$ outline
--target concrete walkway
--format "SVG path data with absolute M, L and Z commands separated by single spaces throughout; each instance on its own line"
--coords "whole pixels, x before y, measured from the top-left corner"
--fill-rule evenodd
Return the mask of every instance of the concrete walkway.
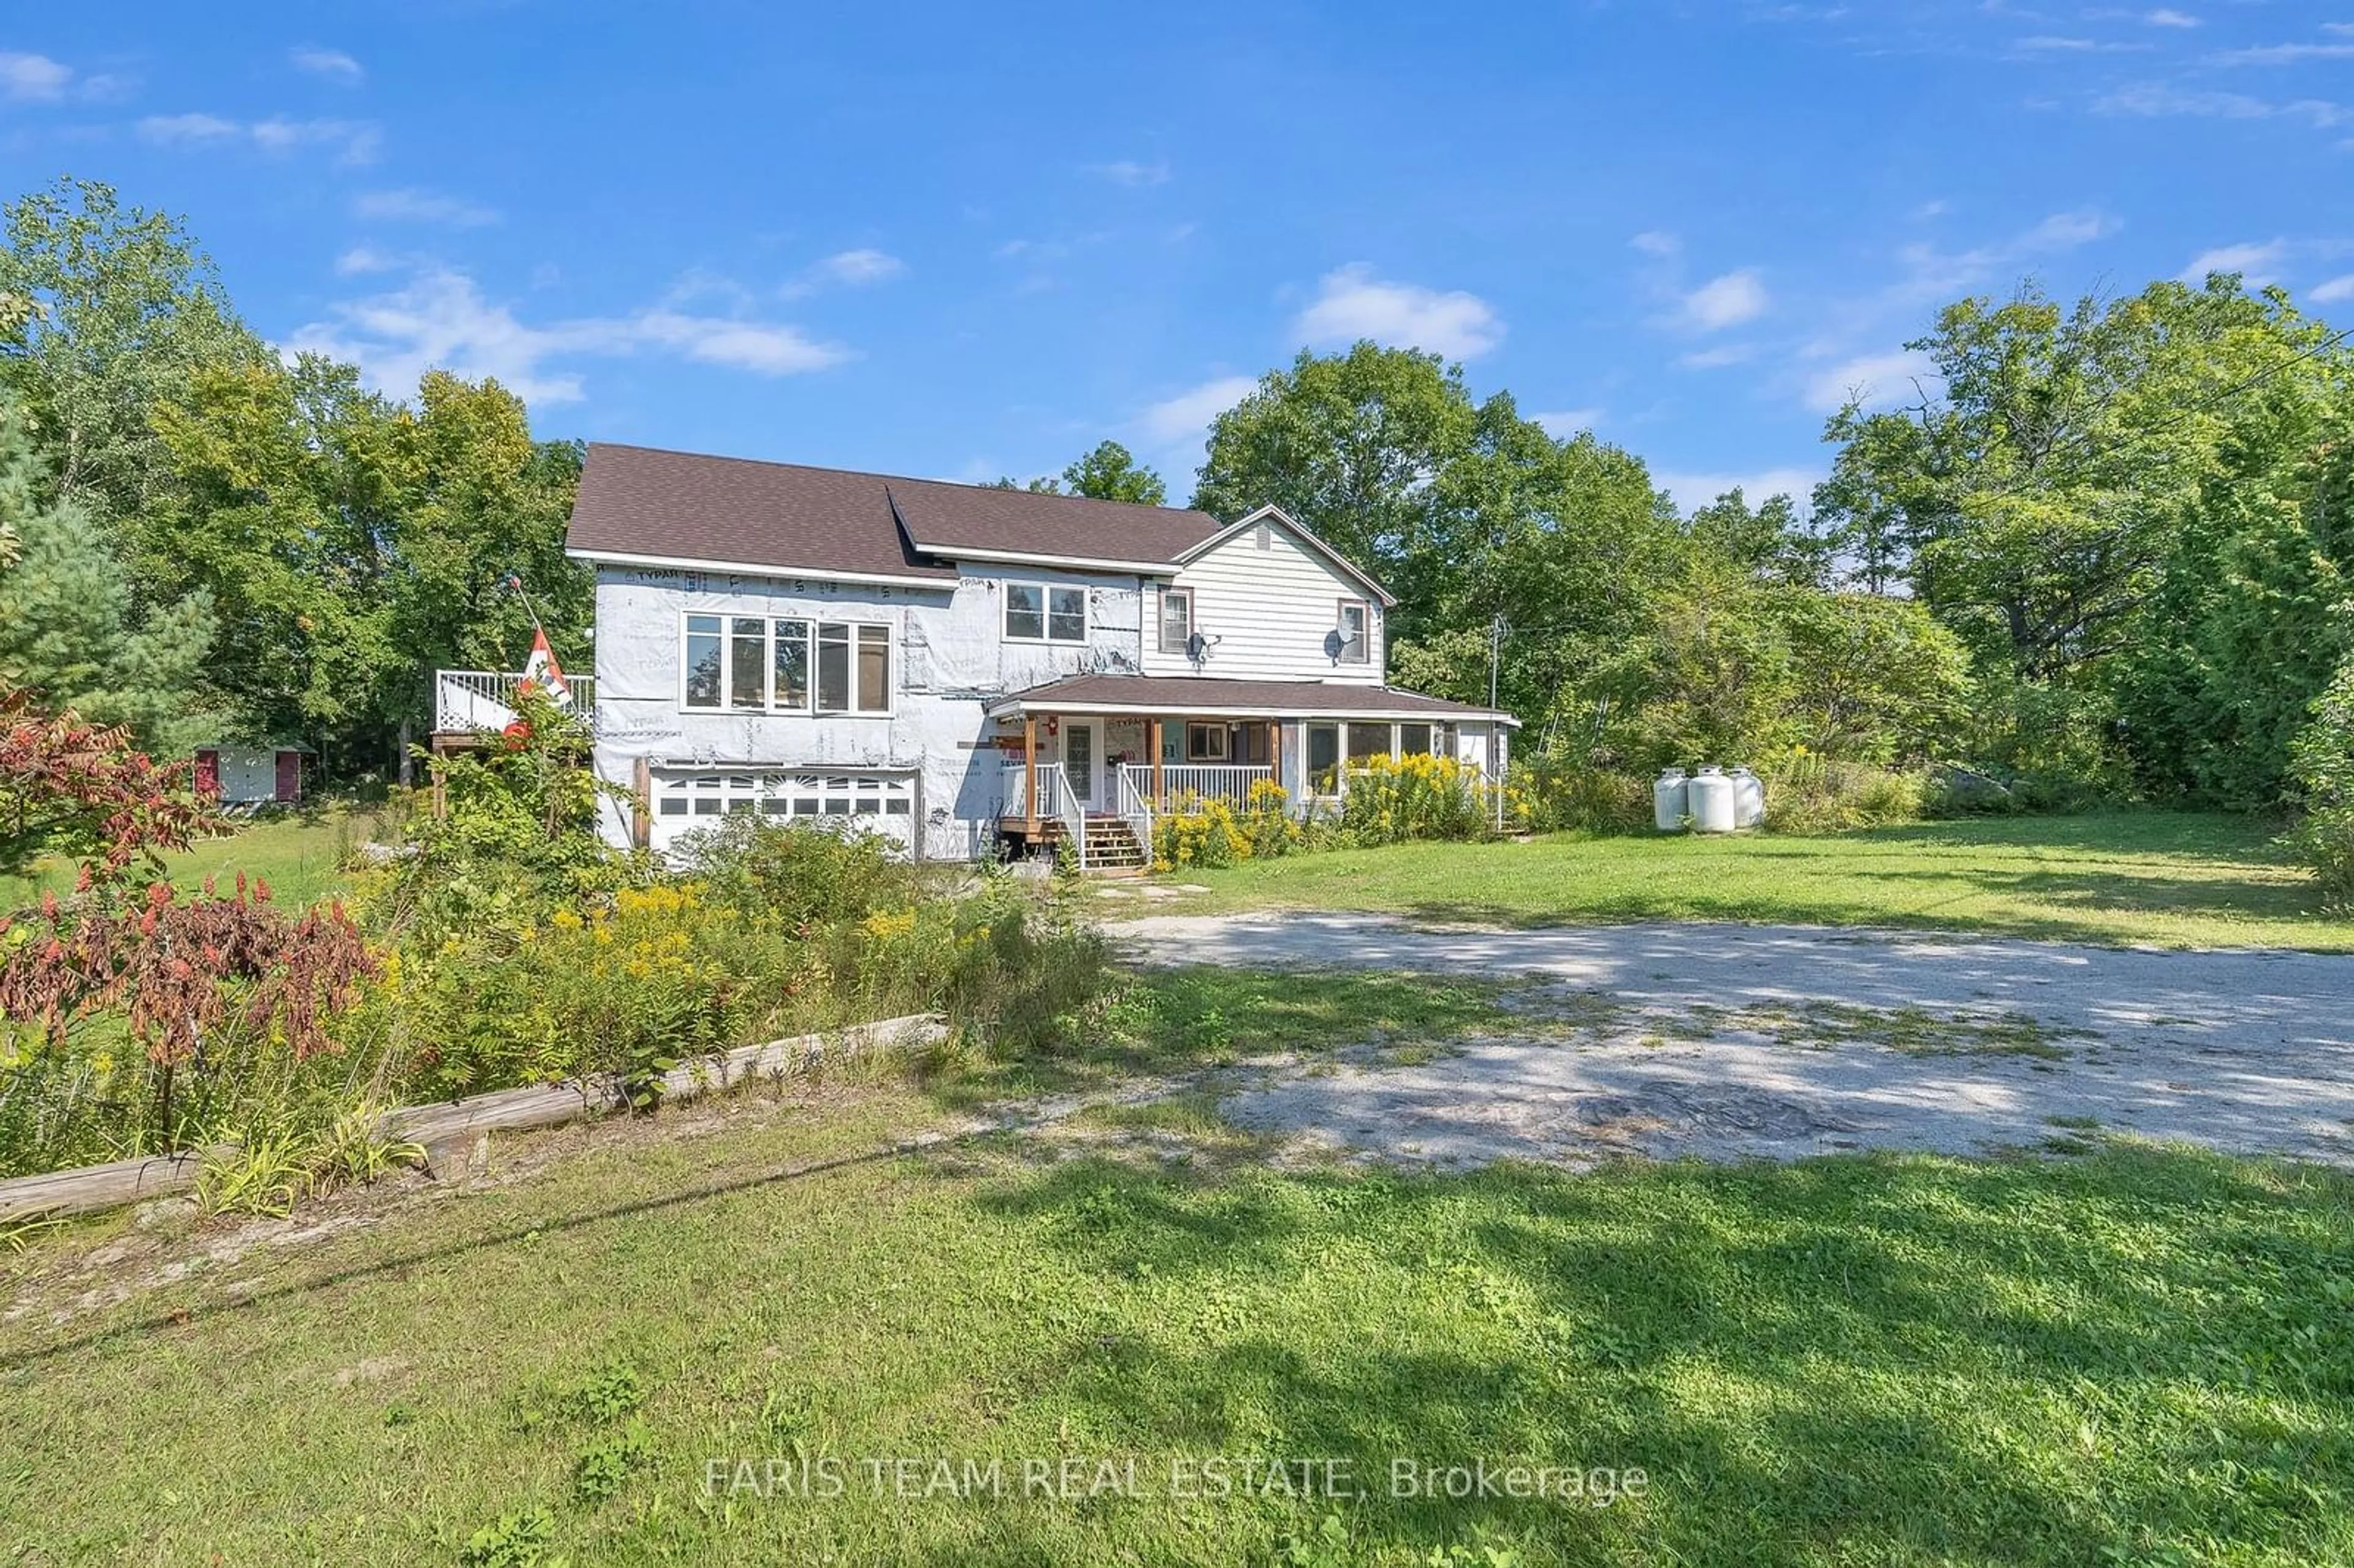
M 1846 929 L 1686 924 L 1511 930 L 1431 929 L 1356 914 L 1147 917 L 1109 927 L 1144 962 L 1527 974 L 1575 992 L 1586 1026 L 1489 1034 L 1418 1065 L 1366 1056 L 1332 1070 L 1274 1072 L 1244 1081 L 1224 1109 L 1239 1126 L 1296 1134 L 1371 1156 L 1457 1166 L 1513 1157 L 1579 1163 L 1613 1152 L 1739 1160 L 1875 1148 L 1970 1152 L 2078 1139 L 2094 1129 L 2354 1164 L 2354 958 L 2265 951 L 2169 952 Z

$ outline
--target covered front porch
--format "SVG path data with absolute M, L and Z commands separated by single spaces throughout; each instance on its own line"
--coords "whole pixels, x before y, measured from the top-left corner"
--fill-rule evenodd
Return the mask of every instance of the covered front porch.
M 1214 800 L 1241 811 L 1278 800 L 1297 815 L 1338 808 L 1347 793 L 1351 768 L 1377 758 L 1427 754 L 1456 758 L 1488 777 L 1501 778 L 1508 715 L 1383 687 L 1306 683 L 1082 675 L 1005 698 L 989 708 L 999 760 L 996 816 L 1000 837 L 1022 850 L 1072 843 L 1083 868 L 1149 864 L 1154 819 Z

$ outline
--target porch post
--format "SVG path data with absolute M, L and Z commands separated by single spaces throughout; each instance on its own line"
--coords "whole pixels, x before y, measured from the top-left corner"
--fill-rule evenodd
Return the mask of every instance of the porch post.
M 1148 747 L 1150 758 L 1152 804 L 1155 810 L 1165 809 L 1166 800 L 1163 780 L 1163 754 L 1161 720 L 1157 715 L 1147 718 Z
M 1278 718 L 1268 721 L 1270 780 L 1278 789 L 1284 788 L 1283 752 L 1284 723 Z
M 633 849 L 644 850 L 650 847 L 652 822 L 652 770 L 649 758 L 641 757 L 634 759 L 632 768 L 631 840 Z
M 1024 714 L 1023 756 L 1025 782 L 1024 800 L 1027 832 L 1034 835 L 1038 820 L 1036 791 L 1036 720 L 1034 715 Z

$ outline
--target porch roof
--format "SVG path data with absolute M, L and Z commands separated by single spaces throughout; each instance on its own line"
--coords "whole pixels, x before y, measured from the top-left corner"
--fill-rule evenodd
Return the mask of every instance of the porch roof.
M 1243 718 L 1321 717 L 1418 721 L 1492 720 L 1517 728 L 1520 722 L 1506 713 L 1384 686 L 1311 681 L 1241 680 L 1209 677 L 1084 674 L 1057 680 L 1000 698 L 986 709 L 991 717 L 1015 717 L 1046 712 L 1193 715 Z

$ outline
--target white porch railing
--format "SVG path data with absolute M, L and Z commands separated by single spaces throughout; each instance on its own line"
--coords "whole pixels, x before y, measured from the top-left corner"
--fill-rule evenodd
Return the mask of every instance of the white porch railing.
M 522 678 L 516 673 L 480 671 L 436 670 L 434 730 L 448 733 L 503 727 L 516 716 L 514 692 Z M 595 704 L 594 677 L 567 675 L 567 685 L 571 694 L 573 710 L 593 723 Z
M 1165 810 L 1175 801 L 1188 798 L 1220 800 L 1237 810 L 1246 807 L 1250 789 L 1256 782 L 1273 778 L 1269 765 L 1164 765 L 1161 770 L 1158 807 Z M 1140 768 L 1149 775 L 1149 768 Z
M 1121 764 L 1113 766 L 1115 809 L 1130 828 L 1149 866 L 1153 858 L 1153 809 L 1150 798 L 1150 772 L 1148 768 Z
M 1027 790 L 1028 769 L 1019 760 L 1003 764 L 1001 772 L 1001 817 L 1056 816 L 1060 794 L 1066 789 L 1061 764 L 1039 762 L 1034 769 L 1038 783 L 1040 808 L 1034 813 L 1029 807 Z

